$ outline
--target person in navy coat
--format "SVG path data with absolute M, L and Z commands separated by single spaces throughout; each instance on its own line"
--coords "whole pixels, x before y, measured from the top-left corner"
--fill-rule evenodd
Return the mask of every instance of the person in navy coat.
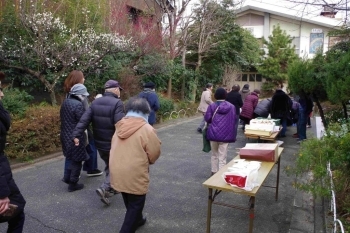
M 152 82 L 148 82 L 144 84 L 144 90 L 140 93 L 139 93 L 138 97 L 143 98 L 145 98 L 149 104 L 151 108 L 151 110 L 150 114 L 148 118 L 148 122 L 151 126 L 152 125 L 156 122 L 156 113 L 160 107 L 160 105 L 158 97 L 155 91 L 155 84 Z

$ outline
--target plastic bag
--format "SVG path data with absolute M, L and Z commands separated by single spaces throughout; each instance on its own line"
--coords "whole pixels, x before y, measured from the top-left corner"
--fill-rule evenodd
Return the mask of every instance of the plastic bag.
M 258 170 L 259 170 L 261 166 L 261 162 L 257 161 L 250 161 L 250 162 L 242 160 L 238 160 L 235 164 L 228 168 L 228 172 L 224 172 L 222 176 L 226 183 L 234 187 L 242 189 L 247 191 L 251 191 L 252 190 L 259 185 L 257 182 L 258 174 Z

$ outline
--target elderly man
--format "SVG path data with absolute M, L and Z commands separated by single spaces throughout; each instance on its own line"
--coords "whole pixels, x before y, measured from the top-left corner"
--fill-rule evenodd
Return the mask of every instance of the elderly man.
M 109 165 L 109 157 L 111 146 L 111 142 L 115 129 L 115 124 L 125 116 L 123 103 L 120 99 L 120 92 L 122 89 L 117 81 L 113 80 L 110 80 L 105 83 L 105 92 L 102 97 L 95 99 L 91 104 L 89 108 L 80 119 L 72 134 L 72 138 L 77 146 L 79 145 L 79 141 L 78 137 L 82 135 L 92 121 L 93 136 L 95 140 L 95 144 L 101 158 L 105 163 L 105 173 L 106 175 L 104 183 L 95 191 L 100 197 L 102 202 L 107 205 L 111 204 L 108 197 L 118 193 L 110 187 Z
M 7 222 L 8 224 L 8 228 L 7 232 L 16 233 L 22 233 L 25 219 L 24 209 L 26 202 L 23 197 L 13 178 L 9 162 L 4 152 L 5 145 L 6 141 L 7 132 L 10 127 L 10 122 L 11 122 L 9 113 L 5 110 L 1 102 L 0 103 L 0 223 Z M 4 73 L 0 72 L 0 85 L 1 87 L 1 82 L 5 77 Z M 4 95 L 1 88 L 0 91 L 0 100 L 2 99 Z
M 160 155 L 161 143 L 156 134 L 155 130 L 148 122 L 148 117 L 151 110 L 148 103 L 144 98 L 133 98 L 129 100 L 126 107 L 127 113 L 125 117 L 116 124 L 116 129 L 112 141 L 112 147 L 110 153 L 110 162 L 111 184 L 113 188 L 121 192 L 123 197 L 124 203 L 127 210 L 125 216 L 123 224 L 119 233 L 128 233 L 135 232 L 137 228 L 145 224 L 146 220 L 142 213 L 145 203 L 146 196 L 149 186 L 149 165 L 154 164 Z
M 203 114 L 203 118 L 198 128 L 197 127 L 197 132 L 202 133 L 203 128 L 205 124 L 204 116 L 206 112 L 209 105 L 213 103 L 212 99 L 211 98 L 213 86 L 213 84 L 209 83 L 206 85 L 206 89 L 202 92 L 200 103 L 198 109 L 198 111 L 202 113 Z

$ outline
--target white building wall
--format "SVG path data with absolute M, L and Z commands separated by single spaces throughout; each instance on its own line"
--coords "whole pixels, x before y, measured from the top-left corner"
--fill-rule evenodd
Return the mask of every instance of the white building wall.
M 315 54 L 310 54 L 310 37 L 311 33 L 315 31 L 323 33 L 323 53 L 328 52 L 329 40 L 328 33 L 331 29 L 329 28 L 301 21 L 299 21 L 274 15 L 266 14 L 269 18 L 266 22 L 270 23 L 267 25 L 257 25 L 256 21 L 252 26 L 251 18 L 262 18 L 263 16 L 259 15 L 255 15 L 254 12 L 247 15 L 242 16 L 237 19 L 238 24 L 242 25 L 242 27 L 247 29 L 252 32 L 255 38 L 261 38 L 265 37 L 266 40 L 269 40 L 267 35 L 264 36 L 264 32 L 268 31 L 268 35 L 272 35 L 273 27 L 279 24 L 282 30 L 286 31 L 288 35 L 298 40 L 299 47 L 296 51 L 300 57 L 313 58 Z

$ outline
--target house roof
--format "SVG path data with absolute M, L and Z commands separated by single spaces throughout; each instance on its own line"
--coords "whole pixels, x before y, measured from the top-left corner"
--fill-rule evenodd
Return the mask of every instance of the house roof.
M 301 9 L 300 11 L 297 7 L 286 7 L 280 6 L 276 4 L 266 3 L 259 1 L 250 0 L 245 2 L 245 4 L 236 10 L 237 15 L 244 15 L 247 11 L 251 10 L 269 13 L 275 15 L 295 20 L 300 21 L 306 22 L 322 26 L 330 28 L 334 28 L 339 27 L 343 25 L 343 21 L 341 19 L 325 17 L 326 16 L 316 15 L 311 13 L 307 13 Z

